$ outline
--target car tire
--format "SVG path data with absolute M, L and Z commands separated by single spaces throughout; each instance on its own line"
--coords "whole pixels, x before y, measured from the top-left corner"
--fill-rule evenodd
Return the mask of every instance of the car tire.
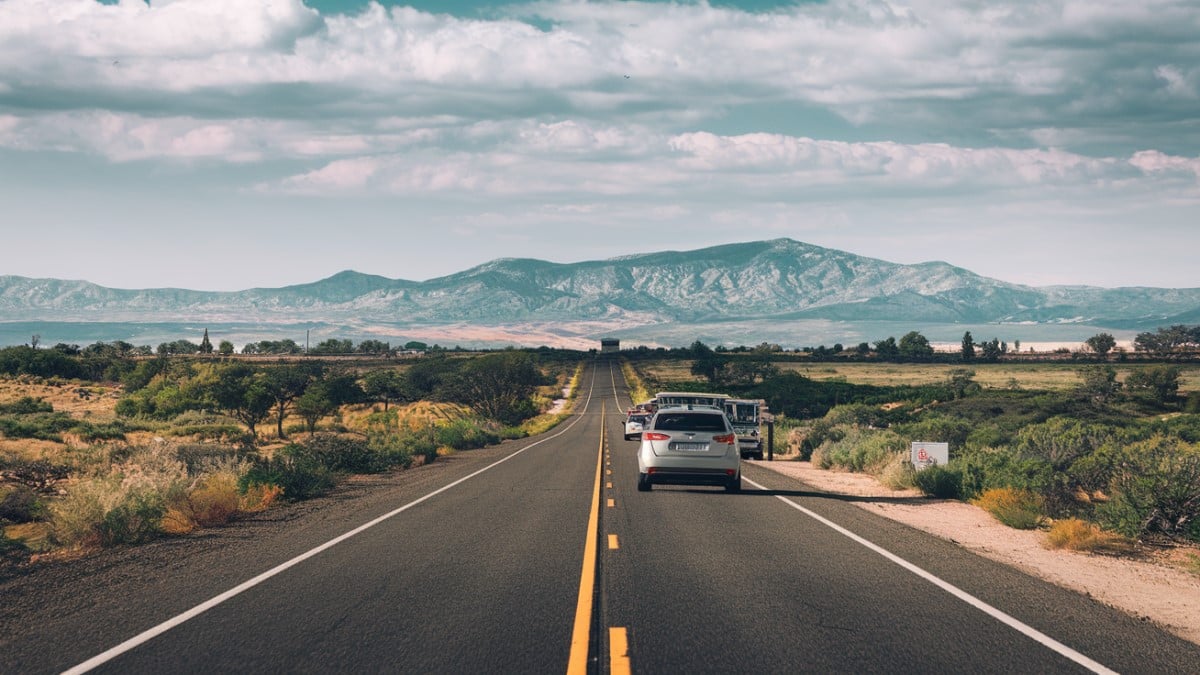
M 728 482 L 725 487 L 726 492 L 731 493 L 735 493 L 740 492 L 741 488 L 741 475 L 739 471 L 739 474 Z
M 754 454 L 754 459 L 759 461 L 763 460 L 763 453 L 760 451 Z
M 638 476 L 637 489 L 638 491 L 647 492 L 653 488 L 648 475 L 640 472 Z

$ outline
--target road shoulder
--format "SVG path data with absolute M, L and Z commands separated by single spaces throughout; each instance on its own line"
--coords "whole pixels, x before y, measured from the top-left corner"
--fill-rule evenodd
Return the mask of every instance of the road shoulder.
M 942 538 L 985 557 L 1017 568 L 1031 575 L 1083 594 L 1139 618 L 1152 621 L 1181 638 L 1200 645 L 1200 578 L 1148 555 L 1138 559 L 1044 548 L 1044 532 L 1018 530 L 1004 526 L 980 508 L 963 502 L 929 499 L 915 503 L 906 498 L 920 497 L 919 491 L 891 491 L 869 475 L 815 469 L 808 461 L 754 461 L 755 465 L 792 477 L 819 491 L 865 498 L 853 502 L 864 509 Z

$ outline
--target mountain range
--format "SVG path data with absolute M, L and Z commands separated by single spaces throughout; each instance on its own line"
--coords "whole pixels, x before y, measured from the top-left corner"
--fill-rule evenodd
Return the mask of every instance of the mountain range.
M 1075 324 L 1144 331 L 1163 325 L 1200 323 L 1200 289 L 1106 288 L 1079 286 L 1030 287 L 987 278 L 943 262 L 902 265 L 783 238 L 683 251 L 667 251 L 568 264 L 529 259 L 499 259 L 449 276 L 418 282 L 346 271 L 309 284 L 228 292 L 173 289 L 121 290 L 79 281 L 0 276 L 0 322 L 237 322 L 413 325 L 599 322 L 620 327 L 771 320 L 852 322 L 885 321 L 916 324 Z

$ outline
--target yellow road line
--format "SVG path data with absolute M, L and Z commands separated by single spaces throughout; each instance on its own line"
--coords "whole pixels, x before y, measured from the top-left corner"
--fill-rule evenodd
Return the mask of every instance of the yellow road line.
M 609 633 L 610 655 L 610 675 L 628 675 L 632 672 L 628 650 L 627 630 L 623 627 L 610 627 Z
M 607 501 L 607 508 L 611 508 L 615 507 L 615 500 L 611 498 L 610 497 Z
M 589 515 L 584 551 L 576 614 L 573 627 L 570 652 L 567 671 L 568 675 L 586 675 L 587 671 L 590 630 L 596 567 L 601 475 L 605 433 L 602 426 L 600 444 L 598 453 L 592 503 Z M 602 418 L 604 408 L 602 404 Z
M 619 549 L 618 536 L 615 534 L 608 534 L 608 549 L 613 550 Z

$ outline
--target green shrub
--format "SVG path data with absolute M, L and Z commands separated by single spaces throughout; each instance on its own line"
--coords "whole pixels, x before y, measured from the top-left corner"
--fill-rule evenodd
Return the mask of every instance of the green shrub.
M 284 498 L 289 500 L 296 501 L 314 498 L 324 494 L 333 488 L 335 483 L 333 472 L 303 446 L 293 444 L 280 449 L 271 459 L 259 459 L 240 479 L 238 485 L 240 491 L 244 493 L 253 485 L 275 485 L 282 489 Z
M 124 440 L 127 432 L 127 426 L 120 419 L 106 424 L 95 425 L 84 423 L 77 426 L 74 430 L 84 442 L 92 443 L 101 441 L 120 440 Z
M 1007 448 L 969 448 L 954 459 L 954 464 L 961 477 L 961 497 L 969 499 L 975 499 L 988 489 L 999 488 L 1012 488 L 1029 490 L 1044 495 L 1051 491 L 1056 482 L 1055 472 L 1049 463 L 1038 459 L 1022 458 Z
M 371 448 L 368 440 L 332 434 L 318 434 L 312 436 L 303 443 L 304 447 L 325 466 L 332 471 L 354 473 L 378 473 L 388 468 L 385 462 L 381 461 L 380 454 Z
M 53 407 L 51 403 L 47 402 L 40 398 L 35 398 L 27 396 L 21 398 L 14 402 L 6 404 L 0 404 L 0 414 L 13 415 L 21 415 L 41 413 L 49 413 L 53 412 Z
M 410 468 L 413 462 L 413 452 L 404 445 L 404 435 L 395 432 L 377 431 L 368 434 L 368 443 L 373 452 L 378 456 L 380 464 L 386 468 L 399 467 L 405 469 Z
M 904 451 L 905 441 L 891 430 L 873 430 L 854 427 L 844 427 L 839 439 L 832 441 L 833 435 L 820 446 L 822 456 L 820 468 L 836 468 L 842 470 L 877 474 L 892 461 L 895 455 Z
M 424 464 L 429 464 L 435 461 L 438 455 L 438 444 L 433 434 L 427 433 L 418 432 L 402 436 L 402 444 L 405 450 L 410 454 L 414 456 L 421 456 L 424 460 Z
M 896 432 L 909 442 L 924 441 L 949 443 L 951 448 L 962 448 L 975 425 L 966 419 L 950 417 L 939 414 L 927 416 L 919 421 L 896 426 Z
M 67 495 L 50 506 L 53 536 L 58 543 L 69 546 L 108 546 L 124 543 L 138 543 L 156 536 L 160 531 L 160 522 L 166 510 L 165 496 L 143 485 L 130 484 L 115 475 L 107 478 L 81 480 L 75 484 Z
M 499 442 L 501 437 L 499 433 L 487 427 L 482 420 L 466 418 L 459 418 L 436 428 L 435 435 L 436 443 L 457 450 L 466 450 L 483 447 Z
M 956 499 L 960 497 L 962 476 L 957 469 L 935 465 L 916 472 L 914 478 L 915 486 L 928 496 L 943 499 Z
M 7 521 L 13 523 L 26 523 L 39 520 L 45 515 L 45 506 L 36 491 L 26 485 L 21 485 L 0 490 L 0 521 Z
M 1103 526 L 1128 536 L 1135 537 L 1156 533 L 1177 537 L 1198 538 L 1200 518 L 1200 446 L 1165 437 L 1159 436 L 1129 446 L 1115 467 L 1111 487 L 1111 500 L 1097 507 L 1097 516 Z

